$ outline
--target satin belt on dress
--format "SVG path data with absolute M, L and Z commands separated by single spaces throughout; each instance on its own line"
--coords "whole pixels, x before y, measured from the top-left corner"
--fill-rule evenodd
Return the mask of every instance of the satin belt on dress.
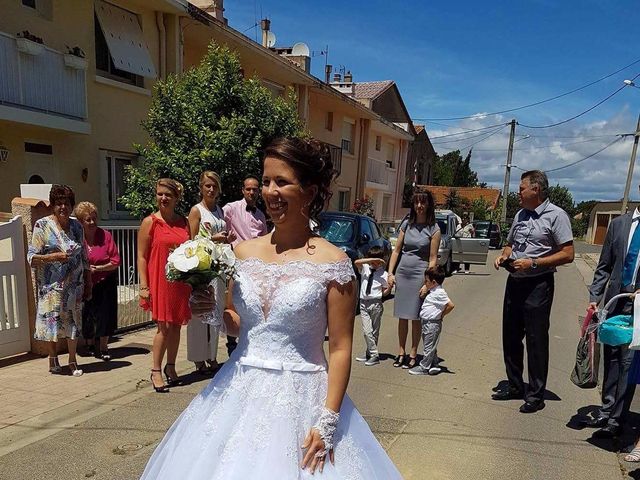
M 238 361 L 238 365 L 241 365 L 270 370 L 292 371 L 301 372 L 317 372 L 326 370 L 326 366 L 304 362 L 285 362 L 277 360 L 267 360 L 252 356 L 242 356 Z

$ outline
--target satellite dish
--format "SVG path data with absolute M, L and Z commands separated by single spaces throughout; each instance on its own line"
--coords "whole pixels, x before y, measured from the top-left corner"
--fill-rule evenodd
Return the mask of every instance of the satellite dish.
M 268 33 L 267 31 L 267 47 L 270 48 L 275 46 L 276 40 L 276 36 L 273 32 L 269 31 Z
M 295 43 L 292 48 L 292 52 L 291 54 L 295 56 L 310 56 L 310 51 L 308 46 L 304 43 L 298 42 L 300 43 Z

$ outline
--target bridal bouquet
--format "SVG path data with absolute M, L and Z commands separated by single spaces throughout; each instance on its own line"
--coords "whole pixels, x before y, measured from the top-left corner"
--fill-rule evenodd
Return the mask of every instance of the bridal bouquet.
M 225 282 L 235 274 L 235 264 L 236 258 L 229 244 L 216 243 L 207 238 L 199 237 L 183 243 L 169 254 L 166 266 L 166 278 L 170 281 L 175 281 L 187 283 L 195 290 L 202 290 L 211 285 L 217 290 L 215 279 L 220 279 Z M 202 319 L 207 323 L 218 324 L 222 321 L 220 309 L 215 307 L 211 315 Z

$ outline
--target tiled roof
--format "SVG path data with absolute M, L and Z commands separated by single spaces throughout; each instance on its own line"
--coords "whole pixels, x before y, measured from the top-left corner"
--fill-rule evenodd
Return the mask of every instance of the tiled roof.
M 355 83 L 355 88 L 354 97 L 357 99 L 373 99 L 377 97 L 382 93 L 394 83 L 392 80 L 385 80 L 387 81 L 365 82 L 361 82 Z
M 496 208 L 498 204 L 501 195 L 501 191 L 498 189 L 471 187 L 455 187 L 443 186 L 421 185 L 417 185 L 416 188 L 421 191 L 428 190 L 433 194 L 437 208 L 446 204 L 446 197 L 452 189 L 455 189 L 459 196 L 466 199 L 470 202 L 480 198 L 485 199 L 491 206 L 491 208 Z

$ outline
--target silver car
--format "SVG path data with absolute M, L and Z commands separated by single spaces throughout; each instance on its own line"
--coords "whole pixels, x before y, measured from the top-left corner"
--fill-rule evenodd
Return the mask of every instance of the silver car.
M 485 265 L 487 260 L 489 247 L 489 239 L 479 238 L 463 238 L 457 234 L 458 228 L 458 216 L 453 212 L 449 210 L 438 210 L 436 213 L 436 219 L 441 231 L 441 240 L 438 252 L 438 258 L 437 263 L 445 268 L 446 275 L 450 275 L 459 268 L 460 264 L 466 263 L 480 265 Z

